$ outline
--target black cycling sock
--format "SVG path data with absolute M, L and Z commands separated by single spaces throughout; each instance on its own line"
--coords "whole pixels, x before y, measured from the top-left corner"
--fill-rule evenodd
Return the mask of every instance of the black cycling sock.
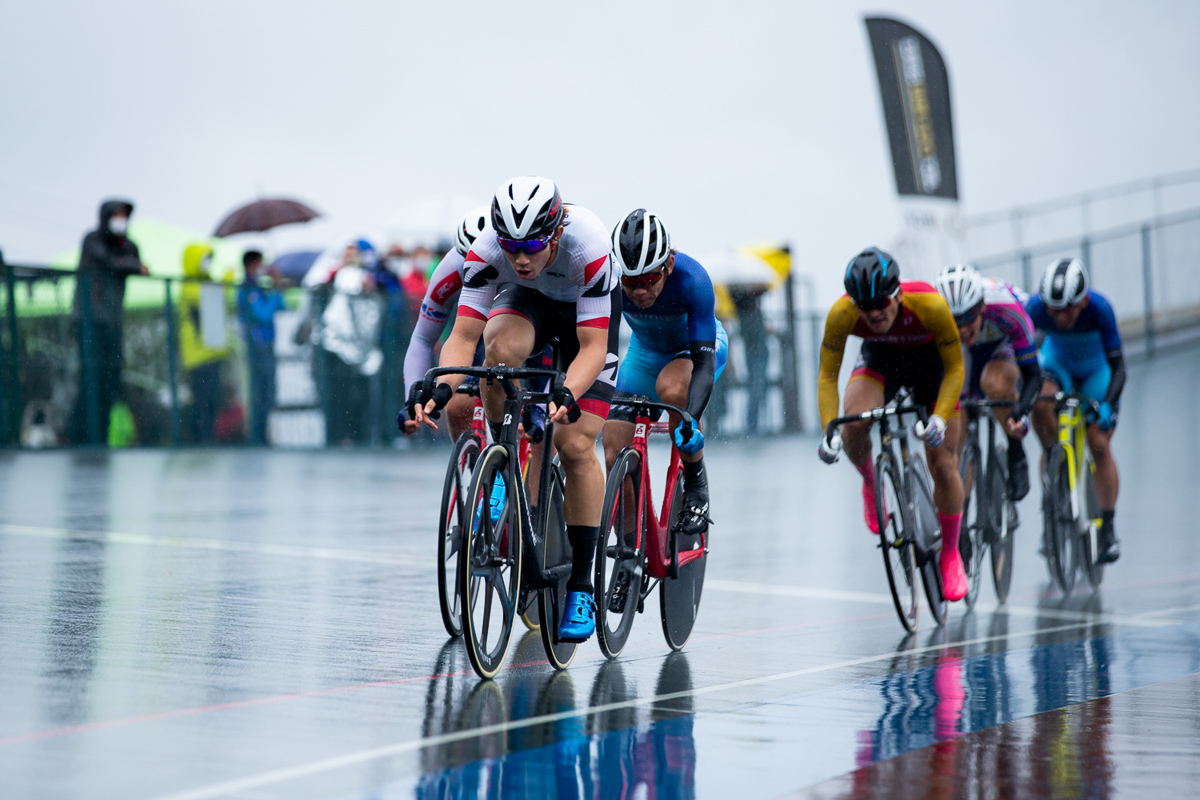
M 592 564 L 599 534 L 598 526 L 574 525 L 567 525 L 567 531 L 568 539 L 572 548 L 572 569 L 567 585 L 568 592 L 582 592 L 594 593 L 592 581 Z
M 708 487 L 705 466 L 702 458 L 694 462 L 682 461 L 682 465 L 684 477 L 684 488 L 685 492 L 692 490 L 700 490 L 707 491 Z
M 1115 509 L 1113 510 L 1101 510 L 1101 528 L 1111 531 L 1113 527 L 1115 513 Z
M 1015 458 L 1020 458 L 1024 456 L 1024 451 L 1023 440 L 1016 438 L 1008 437 L 1008 447 L 1009 459 L 1010 461 Z

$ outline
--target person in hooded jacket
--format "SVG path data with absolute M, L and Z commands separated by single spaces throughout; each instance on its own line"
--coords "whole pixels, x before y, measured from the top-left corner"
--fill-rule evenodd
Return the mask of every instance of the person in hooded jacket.
M 99 215 L 100 226 L 83 238 L 73 305 L 72 322 L 80 348 L 81 377 L 80 386 L 72 416 L 70 439 L 75 444 L 107 442 L 111 410 L 121 391 L 121 368 L 123 344 L 122 321 L 126 278 L 131 275 L 148 275 L 148 268 L 141 262 L 138 246 L 126 236 L 134 204 L 124 200 L 108 200 L 101 204 Z M 97 419 L 89 420 L 88 395 L 95 396 Z
M 215 440 L 214 426 L 222 401 L 222 367 L 232 354 L 223 330 L 211 332 L 207 343 L 201 323 L 202 292 L 215 290 L 224 295 L 224 287 L 206 288 L 213 280 L 210 270 L 213 248 L 203 244 L 191 244 L 185 250 L 183 258 L 183 271 L 185 278 L 180 295 L 179 319 L 179 334 L 183 368 L 187 375 L 192 396 L 192 425 L 193 441 L 197 443 L 209 443 Z

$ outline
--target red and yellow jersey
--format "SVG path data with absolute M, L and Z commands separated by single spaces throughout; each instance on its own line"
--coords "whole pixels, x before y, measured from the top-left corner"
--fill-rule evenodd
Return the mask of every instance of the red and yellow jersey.
M 864 339 L 903 348 L 935 344 L 943 364 L 943 377 L 934 411 L 945 419 L 949 419 L 959 398 L 965 374 L 958 330 L 947 304 L 933 286 L 922 282 L 901 282 L 901 308 L 895 322 L 887 332 L 880 334 L 873 333 L 862 319 L 856 306 L 846 294 L 835 302 L 828 315 L 822 344 L 818 385 L 818 399 L 823 428 L 838 415 L 839 400 L 837 383 L 847 338 L 851 334 Z

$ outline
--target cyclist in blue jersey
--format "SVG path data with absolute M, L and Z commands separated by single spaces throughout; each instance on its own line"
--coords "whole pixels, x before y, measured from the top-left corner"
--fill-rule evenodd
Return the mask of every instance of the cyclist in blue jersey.
M 1087 428 L 1087 441 L 1095 463 L 1095 486 L 1102 517 L 1098 546 L 1098 560 L 1103 563 L 1115 562 L 1119 556 L 1119 545 L 1113 522 L 1119 486 L 1118 470 L 1110 447 L 1118 416 L 1119 401 L 1126 377 L 1121 341 L 1112 307 L 1104 296 L 1090 289 L 1087 271 L 1080 260 L 1063 258 L 1049 265 L 1042 278 L 1040 293 L 1029 300 L 1026 309 L 1036 328 L 1046 334 L 1038 356 L 1045 378 L 1043 393 L 1079 391 L 1084 396 L 1099 402 L 1099 418 Z M 1057 420 L 1051 403 L 1041 402 L 1035 406 L 1033 417 L 1034 428 L 1045 450 L 1049 451 L 1057 442 Z
M 715 297 L 712 282 L 704 268 L 696 260 L 671 248 L 669 232 L 658 216 L 639 208 L 628 215 L 613 231 L 613 256 L 620 270 L 624 297 L 622 312 L 631 330 L 630 345 L 620 364 L 616 390 L 683 407 L 698 423 L 727 360 L 728 337 L 715 315 Z M 684 440 L 677 415 L 669 415 L 674 439 L 683 463 L 684 490 L 680 529 L 692 535 L 704 531 L 709 523 L 709 494 L 703 459 L 704 436 L 698 427 Z M 603 442 L 609 470 L 621 449 L 633 442 L 634 426 L 630 408 L 616 404 L 603 430 Z

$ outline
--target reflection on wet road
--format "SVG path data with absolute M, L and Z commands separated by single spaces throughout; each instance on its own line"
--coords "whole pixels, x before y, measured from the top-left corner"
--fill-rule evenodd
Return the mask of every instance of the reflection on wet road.
M 714 445 L 710 457 L 715 517 L 705 596 L 695 634 L 683 652 L 669 655 L 651 602 L 618 662 L 608 662 L 589 644 L 563 674 L 548 668 L 536 633 L 519 639 L 495 682 L 477 680 L 459 643 L 446 641 L 436 607 L 432 527 L 446 452 L 381 453 L 133 452 L 114 454 L 26 453 L 0 455 L 0 767 L 5 797 L 198 798 L 753 797 L 1143 796 L 1190 793 L 1200 753 L 1200 541 L 1189 533 L 1200 513 L 1200 422 L 1160 412 L 1191 406 L 1200 389 L 1196 349 L 1133 367 L 1115 450 L 1124 470 L 1118 522 L 1125 546 L 1101 593 L 1056 594 L 1038 557 L 1038 489 L 1021 504 L 1012 596 L 998 608 L 987 585 L 973 614 L 956 607 L 940 630 L 923 614 L 918 632 L 902 638 L 873 542 L 862 527 L 852 469 L 819 465 L 810 438 Z

